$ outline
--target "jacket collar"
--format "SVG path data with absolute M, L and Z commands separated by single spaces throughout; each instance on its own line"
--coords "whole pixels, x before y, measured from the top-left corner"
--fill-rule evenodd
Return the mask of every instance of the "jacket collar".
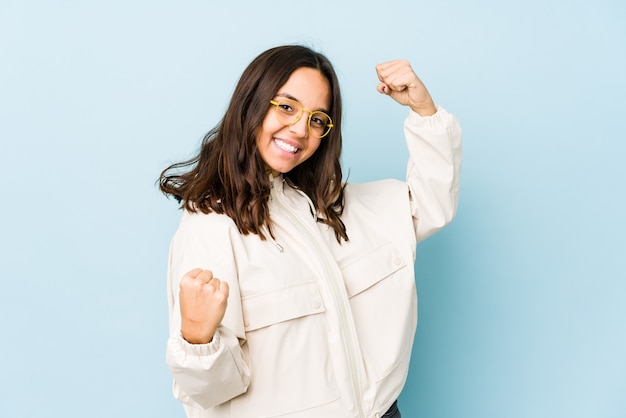
M 270 185 L 272 192 L 282 192 L 283 190 L 285 179 L 282 173 L 277 176 L 274 176 L 270 171 L 269 176 Z

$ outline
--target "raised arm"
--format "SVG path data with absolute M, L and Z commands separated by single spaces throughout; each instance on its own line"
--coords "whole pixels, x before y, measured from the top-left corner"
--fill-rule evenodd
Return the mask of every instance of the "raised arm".
M 454 116 L 435 104 L 427 89 L 415 73 L 407 61 L 397 60 L 377 65 L 376 69 L 380 82 L 377 88 L 379 92 L 387 95 L 402 105 L 409 106 L 411 110 L 405 122 L 404 130 L 410 157 L 407 169 L 407 182 L 409 186 L 412 212 L 417 240 L 422 241 L 450 223 L 456 213 L 458 202 L 462 149 L 461 144 L 461 127 Z

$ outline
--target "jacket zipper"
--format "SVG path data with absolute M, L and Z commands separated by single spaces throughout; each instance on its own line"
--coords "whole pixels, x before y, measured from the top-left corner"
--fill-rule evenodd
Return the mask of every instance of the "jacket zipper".
M 327 281 L 334 297 L 333 300 L 340 318 L 341 328 L 343 336 L 344 346 L 348 359 L 353 393 L 357 406 L 359 417 L 366 418 L 360 393 L 360 389 L 361 385 L 356 356 L 356 334 L 353 327 L 350 326 L 348 322 L 349 312 L 346 299 L 342 298 L 342 294 L 339 281 L 332 279 L 337 274 L 333 274 L 332 267 L 335 263 L 330 263 L 327 249 L 320 244 L 319 240 L 308 224 L 300 219 L 297 213 L 282 201 L 281 192 L 276 192 L 272 194 L 278 197 L 274 201 L 280 204 L 286 214 L 296 223 L 301 225 L 308 234 L 322 260 L 323 269 L 329 279 Z M 310 207 L 312 207 L 312 203 L 306 194 L 297 189 L 293 189 L 307 199 Z M 270 186 L 274 188 L 273 181 Z

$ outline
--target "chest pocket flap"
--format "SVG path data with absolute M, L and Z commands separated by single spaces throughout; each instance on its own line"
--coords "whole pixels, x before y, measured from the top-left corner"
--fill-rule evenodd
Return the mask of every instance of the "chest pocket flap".
M 347 290 L 348 296 L 352 297 L 371 287 L 382 280 L 390 276 L 407 265 L 405 261 L 392 243 L 386 243 L 382 245 L 364 253 L 360 253 L 357 257 L 349 257 L 339 263 L 341 269 L 343 274 Z
M 318 313 L 324 312 L 325 310 L 317 285 L 313 282 L 308 282 L 249 296 L 242 298 L 242 307 L 244 319 L 244 326 L 246 332 L 252 331 L 278 323 Z

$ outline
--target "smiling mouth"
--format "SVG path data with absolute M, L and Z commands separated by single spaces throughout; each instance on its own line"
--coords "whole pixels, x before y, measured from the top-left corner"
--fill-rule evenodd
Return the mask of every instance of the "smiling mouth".
M 299 148 L 293 146 L 287 143 L 282 140 L 277 138 L 273 138 L 274 142 L 281 150 L 295 154 L 299 151 Z

